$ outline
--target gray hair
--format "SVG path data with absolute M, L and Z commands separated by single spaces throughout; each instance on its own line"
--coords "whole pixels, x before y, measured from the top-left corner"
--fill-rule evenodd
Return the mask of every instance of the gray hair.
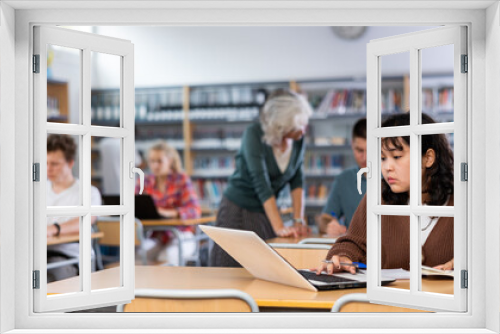
M 263 140 L 267 145 L 274 146 L 279 145 L 282 141 L 284 135 L 299 128 L 308 124 L 308 119 L 312 114 L 312 110 L 308 102 L 304 97 L 289 90 L 281 90 L 272 94 L 263 106 L 260 117 L 261 126 L 264 133 Z

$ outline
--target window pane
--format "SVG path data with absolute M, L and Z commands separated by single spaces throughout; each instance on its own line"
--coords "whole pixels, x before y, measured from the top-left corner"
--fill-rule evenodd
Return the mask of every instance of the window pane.
M 80 171 L 79 160 L 81 149 L 81 136 L 76 136 L 53 134 L 47 135 L 47 187 L 46 202 L 47 206 L 82 206 L 80 182 Z
M 422 171 L 421 175 L 422 179 L 422 195 L 420 204 L 425 205 L 431 205 L 440 206 L 445 205 L 451 199 L 454 192 L 454 147 L 453 143 L 454 137 L 453 133 L 449 134 L 443 134 L 425 135 L 421 136 Z
M 421 216 L 420 220 L 422 259 L 422 278 L 420 291 L 447 294 L 454 294 L 453 262 L 454 246 L 454 240 L 453 236 L 454 222 L 453 217 L 435 217 Z
M 73 277 L 74 279 L 72 284 L 61 290 L 66 293 L 82 291 L 81 284 L 78 284 L 79 280 L 79 254 L 80 246 L 79 241 L 81 221 L 81 217 L 73 216 L 63 217 L 47 217 L 47 283 L 63 280 Z M 61 231 L 59 236 L 56 236 L 57 230 L 55 223 L 59 224 Z M 51 293 L 59 293 L 51 288 Z
M 382 277 L 392 275 L 394 270 L 398 270 L 402 269 L 408 271 L 407 275 L 408 279 L 399 280 L 388 285 L 388 287 L 400 289 L 409 290 L 410 288 L 409 272 L 410 268 L 410 220 L 409 216 L 398 216 L 380 215 L 381 233 L 381 242 L 382 248 L 380 253 L 381 259 L 381 269 Z
M 438 122 L 454 122 L 454 45 L 443 46 L 428 48 L 420 50 L 422 74 L 422 94 L 421 107 L 422 111 L 428 114 Z
M 119 205 L 122 203 L 120 199 L 121 190 L 122 168 L 122 158 L 121 154 L 122 150 L 122 139 L 118 138 L 102 137 L 92 137 L 93 147 L 92 145 L 91 165 L 92 185 L 99 189 L 99 190 L 104 197 L 103 202 L 104 205 Z
M 91 82 L 92 96 L 91 104 L 92 108 L 91 125 L 103 125 L 116 127 L 120 127 L 121 113 L 121 57 L 119 56 L 95 52 L 91 52 Z
M 121 232 L 121 216 L 105 217 L 102 218 L 93 216 L 93 220 L 96 220 L 94 232 L 104 234 L 98 238 L 93 239 L 94 241 L 95 248 L 99 254 L 97 254 L 97 269 L 104 271 L 92 275 L 92 290 L 121 287 L 120 275 L 121 269 Z M 111 268 L 115 268 L 115 270 L 111 270 Z
M 381 66 L 380 70 L 381 78 L 381 86 L 380 99 L 382 116 L 397 113 L 404 113 L 409 111 L 410 77 L 410 57 L 409 52 L 405 52 L 401 53 L 381 56 Z
M 81 100 L 80 96 L 81 88 L 81 50 L 53 45 L 47 45 L 47 122 L 57 122 L 77 124 L 81 124 Z
M 381 146 L 380 170 L 382 174 L 381 187 L 382 205 L 408 205 L 410 186 L 410 154 L 409 137 L 383 137 L 380 142 Z

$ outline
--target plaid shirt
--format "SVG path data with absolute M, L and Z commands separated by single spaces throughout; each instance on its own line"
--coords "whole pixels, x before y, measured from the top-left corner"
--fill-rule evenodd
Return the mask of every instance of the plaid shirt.
M 144 193 L 150 195 L 158 208 L 173 209 L 177 210 L 181 219 L 188 219 L 199 218 L 201 215 L 201 208 L 199 204 L 197 196 L 190 179 L 185 173 L 172 173 L 167 176 L 165 192 L 160 192 L 156 187 L 156 179 L 154 175 L 146 175 L 144 181 Z M 138 193 L 141 187 L 138 180 L 136 184 L 135 192 Z

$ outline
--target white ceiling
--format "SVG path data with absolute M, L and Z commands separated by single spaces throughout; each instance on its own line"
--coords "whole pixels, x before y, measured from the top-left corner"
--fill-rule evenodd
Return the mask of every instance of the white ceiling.
M 409 0 L 387 0 L 383 1 L 373 0 L 327 0 L 319 1 L 313 0 L 309 1 L 305 0 L 221 0 L 214 1 L 210 0 L 200 0 L 196 1 L 186 0 L 142 0 L 88 0 L 84 1 L 76 0 L 69 1 L 65 0 L 53 0 L 49 1 L 41 0 L 5 0 L 3 2 L 16 9 L 126 9 L 187 8 L 231 9 L 236 8 L 284 8 L 291 9 L 295 8 L 328 9 L 404 9 L 483 9 L 488 7 L 498 1 L 450 0 L 433 0 L 429 1 Z

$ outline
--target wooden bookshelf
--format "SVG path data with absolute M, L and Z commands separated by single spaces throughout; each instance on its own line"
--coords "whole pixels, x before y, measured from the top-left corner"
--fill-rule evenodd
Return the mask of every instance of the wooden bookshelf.
M 56 122 L 67 123 L 69 120 L 69 111 L 68 82 L 48 81 L 47 84 L 48 113 L 48 121 L 52 122 Z
M 221 84 L 197 86 L 141 88 L 136 89 L 136 124 L 138 128 L 137 147 L 144 152 L 151 143 L 160 138 L 166 140 L 181 153 L 186 171 L 204 194 L 217 194 L 215 199 L 201 198 L 215 209 L 235 165 L 227 163 L 237 154 L 244 129 L 252 122 L 257 121 L 258 110 L 264 101 L 263 91 L 269 92 L 278 88 L 287 88 L 305 95 L 314 109 L 306 139 L 308 144 L 307 157 L 313 157 L 305 165 L 305 176 L 306 212 L 317 213 L 324 204 L 332 183 L 338 174 L 355 163 L 350 148 L 352 126 L 358 119 L 366 116 L 366 80 L 362 78 L 344 78 L 301 80 L 277 82 Z M 453 113 L 448 102 L 452 95 L 453 77 L 446 73 L 423 78 L 422 88 L 425 92 L 426 111 L 445 121 L 453 120 Z M 407 112 L 409 104 L 409 76 L 382 77 L 382 97 L 390 108 L 382 113 Z M 92 92 L 93 108 L 98 108 L 100 100 L 108 102 L 110 97 L 99 99 L 99 89 Z M 93 124 L 112 124 L 115 120 L 95 120 Z M 316 186 L 314 196 L 307 196 L 309 192 L 308 185 Z M 220 159 L 219 165 L 205 159 Z M 110 94 L 108 89 L 102 94 Z M 334 97 L 336 105 L 332 107 Z

